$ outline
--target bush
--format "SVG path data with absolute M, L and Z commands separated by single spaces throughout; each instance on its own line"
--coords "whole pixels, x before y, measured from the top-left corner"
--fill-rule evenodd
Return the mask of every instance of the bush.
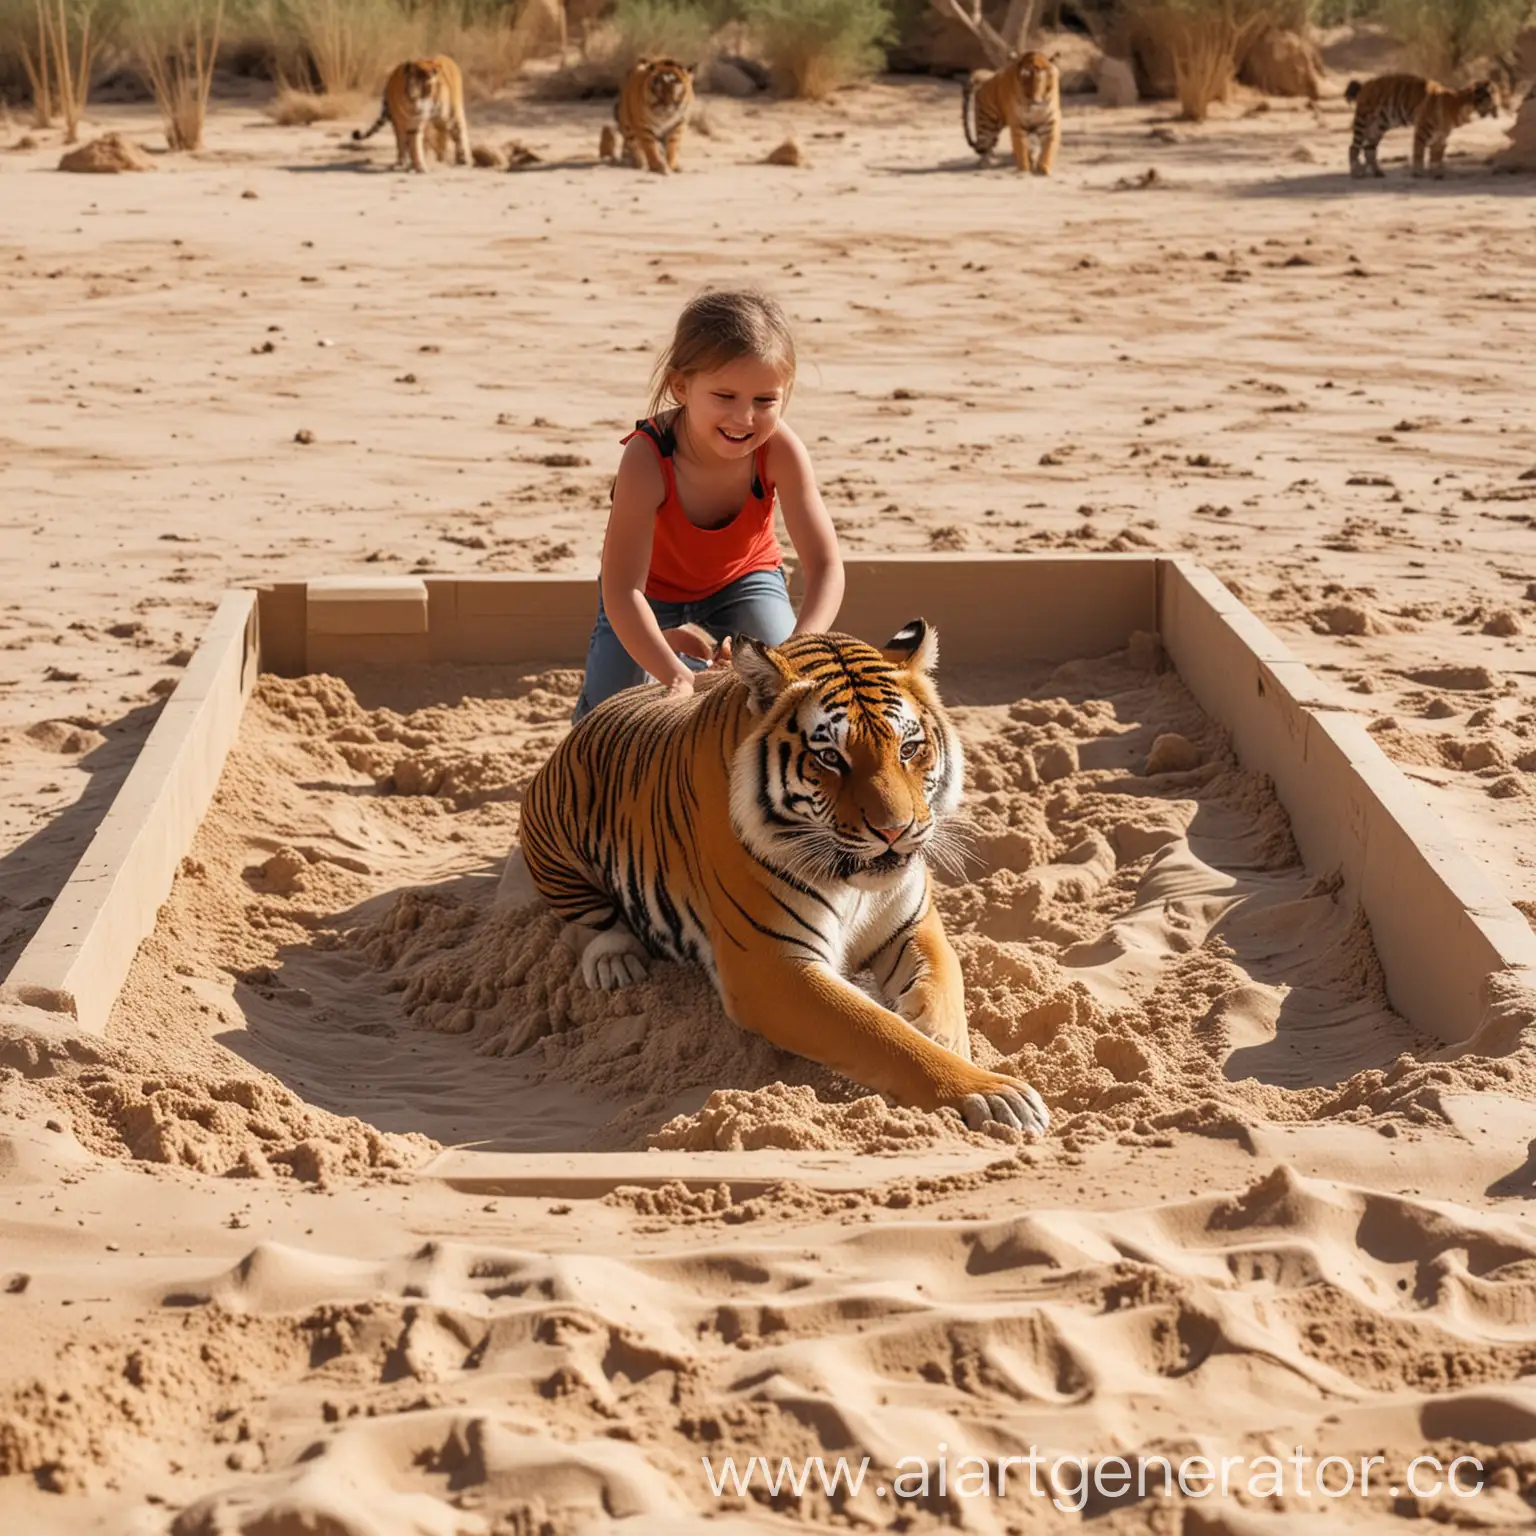
M 378 90 L 394 65 L 423 53 L 426 29 L 423 18 L 408 16 L 396 0 L 271 0 L 266 16 L 276 46 L 278 78 L 282 85 L 339 97 Z
M 669 57 L 692 68 L 700 65 L 707 55 L 711 38 L 719 23 L 711 8 L 683 0 L 618 0 L 612 15 L 615 60 L 620 66 L 621 77 L 639 58 Z
M 779 87 L 796 96 L 820 100 L 842 86 L 875 73 L 885 65 L 884 47 L 895 39 L 892 13 L 886 0 L 743 0 L 742 14 L 757 38 L 760 54 L 768 64 Z
M 65 143 L 77 142 L 79 122 L 87 102 L 95 63 L 120 23 L 121 14 L 116 0 L 0 0 L 0 52 L 20 66 L 28 85 L 36 126 L 47 127 L 56 111 L 65 118 Z
M 728 17 L 725 0 L 619 0 L 608 18 L 584 30 L 578 60 L 549 77 L 545 90 L 556 97 L 581 99 L 615 94 L 639 58 L 671 57 L 699 72 L 711 56 L 713 34 Z
M 1204 122 L 1213 103 L 1229 97 L 1240 59 L 1255 36 L 1285 15 L 1285 6 L 1262 0 L 1135 0 L 1132 8 L 1138 34 L 1170 60 L 1183 119 Z
M 1530 0 L 1383 0 L 1378 15 L 1388 30 L 1408 47 L 1418 68 L 1427 75 L 1448 82 L 1454 81 L 1475 61 L 1492 58 L 1502 62 L 1513 60 L 1515 41 L 1532 11 Z
M 148 81 L 163 118 L 168 146 L 173 151 L 194 151 L 201 147 L 207 106 L 224 17 L 224 0 L 128 0 L 125 28 L 128 44 L 136 63 Z

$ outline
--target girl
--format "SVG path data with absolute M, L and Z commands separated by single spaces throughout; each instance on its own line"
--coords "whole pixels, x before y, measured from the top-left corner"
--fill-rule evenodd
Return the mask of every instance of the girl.
M 784 315 L 776 302 L 754 291 L 704 293 L 686 306 L 658 368 L 649 417 L 626 437 L 603 546 L 599 606 L 574 721 L 611 695 L 650 679 L 667 683 L 671 697 L 692 694 L 695 671 L 729 660 L 728 638 L 737 632 L 776 645 L 793 634 L 831 629 L 845 586 L 835 531 L 821 498 L 805 446 L 781 418 L 796 373 L 794 346 Z M 802 571 L 804 594 L 798 620 L 790 604 L 773 519 L 776 495 Z

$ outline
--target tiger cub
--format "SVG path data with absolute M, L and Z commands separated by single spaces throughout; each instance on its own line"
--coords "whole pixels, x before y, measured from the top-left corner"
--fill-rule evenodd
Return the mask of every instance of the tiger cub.
M 1362 83 L 1351 79 L 1345 91 L 1345 100 L 1356 106 L 1349 155 L 1351 176 L 1358 179 L 1369 173 L 1379 178 L 1385 175 L 1378 163 L 1377 150 L 1382 137 L 1393 128 L 1413 126 L 1412 176 L 1422 176 L 1427 150 L 1434 177 L 1443 177 L 1445 149 L 1451 132 L 1478 116 L 1495 116 L 1497 110 L 1492 85 L 1486 79 L 1456 92 L 1412 74 L 1388 74 Z
M 638 60 L 623 83 L 614 112 L 622 142 L 621 158 L 636 167 L 648 167 L 653 173 L 666 174 L 677 170 L 681 144 L 693 98 L 692 70 L 670 58 Z M 605 146 L 612 145 L 605 128 Z M 602 159 L 609 156 L 600 148 Z
M 1056 65 L 1041 52 L 1027 52 L 993 73 L 977 70 L 965 83 L 962 105 L 962 123 L 968 143 L 984 162 L 990 157 L 1006 124 L 1010 134 L 1017 171 L 1050 175 L 1061 133 L 1060 78 Z M 1038 140 L 1038 151 L 1032 164 L 1028 139 Z
M 399 64 L 386 81 L 379 118 L 366 130 L 353 130 L 352 139 L 357 142 L 365 141 L 388 122 L 393 126 L 397 145 L 397 167 L 404 167 L 408 157 L 416 172 L 424 172 L 423 135 L 430 129 L 435 154 L 440 161 L 447 159 L 447 142 L 452 139 L 458 165 L 469 163 L 469 145 L 461 74 L 456 62 L 445 54 Z

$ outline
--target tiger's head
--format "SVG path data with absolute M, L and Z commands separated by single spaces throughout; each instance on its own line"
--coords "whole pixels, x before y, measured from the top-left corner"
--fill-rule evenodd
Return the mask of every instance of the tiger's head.
M 1015 62 L 1013 67 L 1018 76 L 1025 101 L 1034 104 L 1043 104 L 1050 101 L 1054 93 L 1058 76 L 1057 66 L 1043 52 L 1031 51 L 1020 56 Z
M 640 60 L 638 67 L 646 71 L 646 98 L 653 109 L 659 112 L 676 110 L 686 103 L 691 94 L 692 72 L 688 67 L 670 58 Z
M 784 872 L 817 887 L 833 881 L 875 891 L 896 882 L 918 859 L 945 858 L 945 822 L 959 808 L 964 772 L 962 745 L 929 677 L 937 660 L 937 633 L 917 618 L 879 649 L 842 634 L 800 635 L 775 648 L 742 636 L 733 641 L 732 664 L 758 720 L 737 751 L 731 770 L 731 811 L 734 830 L 751 853 Z
M 1483 79 L 1470 87 L 1470 105 L 1479 117 L 1497 117 L 1498 106 L 1496 93 L 1492 82 Z
M 439 78 L 439 69 L 434 59 L 406 62 L 402 67 L 401 86 L 406 99 L 414 104 L 424 102 L 433 95 Z

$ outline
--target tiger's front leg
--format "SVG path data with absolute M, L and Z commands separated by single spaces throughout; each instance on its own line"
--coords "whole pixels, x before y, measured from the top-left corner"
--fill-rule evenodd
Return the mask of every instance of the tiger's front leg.
M 1009 127 L 1013 155 L 1017 172 L 1026 173 L 1030 170 L 1027 136 L 1020 125 L 1010 122 Z
M 666 159 L 669 169 L 674 172 L 679 169 L 679 162 L 680 150 L 684 134 L 685 124 L 680 121 L 668 134 L 666 140 Z
M 1050 1115 L 1035 1090 L 1019 1080 L 982 1069 L 923 1034 L 895 1012 L 876 1003 L 825 964 L 778 950 L 743 949 L 724 936 L 712 945 L 721 997 L 732 1020 L 784 1049 L 819 1062 L 873 1091 L 888 1094 L 901 1103 L 923 1109 L 955 1108 L 973 1130 L 992 1122 L 1038 1134 L 1047 1129 Z
M 1060 123 L 1058 119 L 1042 132 L 1041 143 L 1034 169 L 1037 174 L 1044 175 L 1051 174 L 1055 156 L 1060 143 Z
M 663 156 L 654 134 L 648 131 L 638 136 L 637 143 L 644 157 L 647 168 L 654 173 L 665 175 L 669 174 L 669 167 L 666 160 Z
M 1414 178 L 1423 175 L 1425 153 L 1429 145 L 1429 135 L 1421 129 L 1416 127 L 1412 147 L 1411 174 Z
M 1430 175 L 1436 179 L 1443 179 L 1446 173 L 1444 162 L 1449 136 L 1432 139 L 1429 149 Z
M 424 146 L 425 124 L 419 124 L 409 133 L 409 147 L 412 170 L 424 174 L 426 169 L 423 152 Z
M 467 165 L 470 160 L 469 137 L 465 112 L 461 105 L 452 120 L 451 133 L 456 153 L 456 163 L 461 166 Z
M 968 1061 L 972 1059 L 961 968 L 936 910 L 930 905 L 918 923 L 897 933 L 865 961 L 892 1009 L 926 1036 Z

